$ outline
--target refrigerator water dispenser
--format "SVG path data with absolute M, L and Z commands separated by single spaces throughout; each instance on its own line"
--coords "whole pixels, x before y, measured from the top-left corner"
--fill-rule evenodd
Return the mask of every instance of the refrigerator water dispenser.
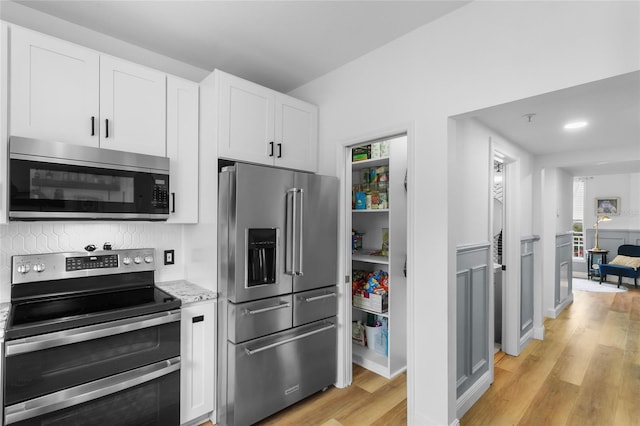
M 277 230 L 273 228 L 248 229 L 247 236 L 247 286 L 249 287 L 276 283 L 276 252 Z

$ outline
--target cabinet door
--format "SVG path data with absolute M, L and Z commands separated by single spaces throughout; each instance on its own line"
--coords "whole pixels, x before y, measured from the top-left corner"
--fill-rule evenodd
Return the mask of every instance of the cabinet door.
M 219 134 L 218 157 L 269 165 L 273 165 L 273 160 L 275 147 L 274 134 L 274 110 L 275 92 L 269 89 L 256 84 L 216 70 L 219 74 Z
M 286 95 L 278 94 L 276 98 L 275 122 L 276 158 L 275 164 L 282 167 L 313 172 L 317 172 L 317 156 L 318 112 L 317 107 Z
M 189 422 L 214 410 L 215 392 L 215 343 L 216 339 L 215 332 L 215 301 L 208 301 L 182 308 L 181 327 L 181 395 L 180 412 L 181 424 Z
M 101 127 L 100 146 L 104 148 L 162 156 L 166 156 L 166 77 L 163 73 L 135 64 L 108 56 L 100 56 L 100 109 Z
M 99 57 L 96 52 L 50 37 L 13 26 L 11 30 L 11 85 L 11 134 L 16 135 L 98 147 L 99 67 Z M 94 120 L 92 133 L 92 116 Z
M 199 87 L 197 83 L 170 76 L 167 76 L 167 155 L 170 159 L 170 188 L 171 200 L 169 223 L 197 223 L 198 219 L 198 115 Z
M 0 164 L 4 165 L 8 165 L 8 136 L 7 132 L 8 118 L 8 89 L 9 85 L 7 69 L 8 71 L 9 56 L 9 45 L 8 26 L 5 22 L 0 22 L 0 71 L 0 102 Z M 7 189 L 7 169 L 3 167 L 3 171 L 0 175 L 0 225 L 7 223 L 8 216 L 7 203 L 9 196 Z

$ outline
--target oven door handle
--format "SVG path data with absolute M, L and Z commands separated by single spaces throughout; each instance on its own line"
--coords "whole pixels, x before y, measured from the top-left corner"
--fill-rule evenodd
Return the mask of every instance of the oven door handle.
M 140 317 L 129 318 L 90 326 L 56 332 L 8 341 L 5 344 L 5 352 L 6 356 L 10 356 L 91 340 L 156 326 L 173 322 L 180 321 L 181 315 L 180 310 L 175 310 L 151 314 Z
M 116 393 L 150 381 L 180 370 L 180 356 L 136 369 L 53 393 L 7 407 L 5 411 L 5 421 L 7 425 L 39 416 L 55 411 L 74 406 Z

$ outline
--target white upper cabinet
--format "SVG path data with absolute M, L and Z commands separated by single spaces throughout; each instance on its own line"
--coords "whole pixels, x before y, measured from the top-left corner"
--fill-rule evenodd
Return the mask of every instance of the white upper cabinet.
M 170 216 L 167 222 L 174 223 L 198 223 L 198 150 L 199 132 L 198 125 L 199 103 L 199 87 L 197 83 L 170 76 L 167 79 L 167 155 L 170 159 Z
M 100 63 L 100 79 L 101 147 L 123 151 L 136 152 L 161 156 L 166 155 L 165 127 L 166 105 L 166 74 L 108 56 L 101 56 Z
M 275 107 L 275 98 L 272 90 L 225 73 L 220 72 L 219 87 L 219 139 L 218 150 L 220 157 L 264 164 L 273 164 L 273 155 L 270 156 L 270 150 L 274 143 Z
M 276 108 L 275 117 L 276 121 L 275 134 L 276 145 L 275 150 L 276 165 L 292 169 L 312 171 L 317 171 L 317 146 L 318 124 L 318 111 L 316 106 L 307 103 L 286 95 L 278 94 L 276 98 Z
M 315 106 L 259 85 L 217 70 L 218 78 L 218 156 L 222 158 L 308 171 L 317 172 L 317 128 L 318 112 Z
M 99 146 L 99 55 L 91 50 L 14 26 L 11 29 L 11 73 L 10 134 L 41 139 L 47 139 L 89 146 Z
M 166 155 L 166 77 L 163 73 L 125 61 L 120 60 L 68 42 L 17 27 L 11 26 L 11 115 L 11 134 L 20 136 L 155 155 Z

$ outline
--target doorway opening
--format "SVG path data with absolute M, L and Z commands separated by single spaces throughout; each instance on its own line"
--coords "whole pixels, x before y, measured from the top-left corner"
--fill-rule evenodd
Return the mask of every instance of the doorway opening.
M 503 322 L 504 301 L 503 294 L 503 273 L 504 259 L 503 254 L 505 247 L 506 240 L 505 220 L 505 172 L 504 155 L 497 151 L 494 152 L 493 167 L 493 180 L 491 189 L 493 209 L 493 220 L 492 233 L 493 241 L 494 301 L 494 356 L 502 350 Z

